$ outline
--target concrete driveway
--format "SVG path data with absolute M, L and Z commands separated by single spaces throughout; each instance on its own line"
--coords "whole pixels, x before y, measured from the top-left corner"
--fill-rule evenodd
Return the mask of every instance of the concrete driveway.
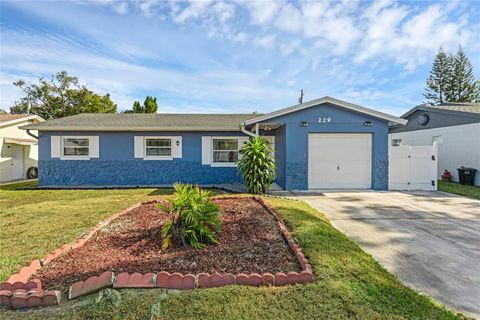
M 382 192 L 367 191 L 363 192 L 327 192 L 315 194 L 308 193 L 294 193 L 295 196 L 305 201 L 318 210 L 325 213 L 335 227 L 356 241 L 365 251 L 369 253 L 387 269 L 395 274 L 409 286 L 432 297 L 450 307 L 480 319 L 480 201 L 440 192 Z

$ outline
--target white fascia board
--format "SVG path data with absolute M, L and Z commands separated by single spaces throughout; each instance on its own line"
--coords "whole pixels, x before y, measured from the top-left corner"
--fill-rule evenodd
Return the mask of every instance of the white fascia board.
M 2 127 L 17 123 L 26 121 L 31 120 L 38 120 L 36 121 L 41 122 L 45 121 L 44 119 L 36 115 L 30 115 L 32 116 L 24 117 L 7 121 L 3 122 L 0 122 L 0 127 Z M 19 127 L 20 129 L 22 128 L 20 127 Z
M 381 119 L 389 121 L 389 123 L 395 123 L 403 125 L 407 124 L 407 120 L 384 113 L 347 102 L 330 97 L 324 97 L 300 104 L 296 105 L 283 109 L 258 117 L 244 121 L 245 125 L 250 125 L 255 123 L 264 121 L 269 119 L 287 114 L 298 111 L 315 106 L 321 104 L 325 103 L 329 103 L 355 111 L 361 113 L 365 114 Z

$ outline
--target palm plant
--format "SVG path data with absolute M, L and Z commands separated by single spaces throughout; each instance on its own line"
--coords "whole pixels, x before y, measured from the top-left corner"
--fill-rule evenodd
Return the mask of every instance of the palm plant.
M 247 192 L 254 194 L 264 194 L 270 187 L 276 176 L 276 169 L 275 162 L 272 156 L 272 150 L 268 141 L 262 137 L 259 136 L 251 138 L 249 142 L 245 144 L 240 151 L 241 157 L 238 161 L 238 168 L 242 175 Z
M 198 186 L 194 186 L 187 184 L 174 184 L 174 199 L 169 199 L 169 206 L 159 205 L 161 209 L 170 214 L 170 218 L 161 230 L 162 242 L 162 249 L 167 249 L 171 244 L 174 239 L 185 246 L 189 246 L 196 249 L 201 249 L 205 247 L 206 243 L 219 243 L 215 237 L 215 232 L 219 229 L 221 224 L 219 219 L 220 211 L 219 206 L 212 202 L 208 191 L 201 190 Z

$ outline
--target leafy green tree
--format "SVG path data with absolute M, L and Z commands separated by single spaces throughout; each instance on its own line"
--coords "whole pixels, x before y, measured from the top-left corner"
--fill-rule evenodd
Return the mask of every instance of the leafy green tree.
M 138 101 L 134 101 L 132 111 L 133 109 L 133 113 L 144 113 L 144 109 L 142 105 Z
M 45 119 L 53 119 L 83 113 L 115 113 L 117 108 L 116 104 L 112 102 L 109 94 L 103 95 L 98 95 L 79 83 L 78 78 L 71 76 L 65 71 L 61 71 L 54 75 L 48 80 L 42 77 L 38 78 L 38 83 L 28 85 L 21 79 L 13 83 L 24 92 L 24 96 L 14 103 L 14 105 L 11 109 L 11 114 L 25 113 L 29 113 L 38 115 Z
M 443 103 L 448 95 L 451 83 L 452 65 L 451 57 L 447 56 L 445 52 L 442 47 L 440 47 L 436 56 L 433 63 L 432 69 L 426 83 L 426 91 L 424 94 L 425 97 L 430 103 L 435 104 Z
M 206 243 L 219 243 L 215 237 L 215 231 L 219 229 L 221 224 L 219 217 L 220 213 L 220 207 L 211 201 L 209 192 L 188 184 L 180 184 L 176 183 L 174 186 L 174 198 L 168 200 L 169 205 L 159 205 L 159 207 L 170 215 L 170 219 L 166 222 L 161 231 L 163 249 L 170 247 L 173 241 L 197 249 L 201 249 L 205 247 Z
M 147 96 L 144 102 L 144 105 L 145 113 L 156 113 L 158 109 L 157 100 L 156 96 L 155 98 L 153 97 Z
M 147 96 L 142 106 L 139 101 L 134 101 L 133 106 L 131 110 L 125 110 L 124 113 L 156 113 L 158 109 L 157 100 L 157 98 Z
M 268 141 L 262 137 L 259 136 L 251 138 L 249 142 L 245 144 L 240 151 L 241 157 L 238 161 L 238 168 L 242 175 L 247 192 L 254 194 L 264 194 L 270 187 L 276 176 L 276 167 L 275 162 L 272 156 L 272 150 Z

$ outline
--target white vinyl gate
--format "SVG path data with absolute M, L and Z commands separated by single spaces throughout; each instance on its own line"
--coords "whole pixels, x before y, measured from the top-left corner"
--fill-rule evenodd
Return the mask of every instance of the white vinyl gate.
M 437 190 L 437 177 L 438 155 L 438 145 L 436 141 L 432 146 L 393 146 L 389 147 L 389 190 Z

